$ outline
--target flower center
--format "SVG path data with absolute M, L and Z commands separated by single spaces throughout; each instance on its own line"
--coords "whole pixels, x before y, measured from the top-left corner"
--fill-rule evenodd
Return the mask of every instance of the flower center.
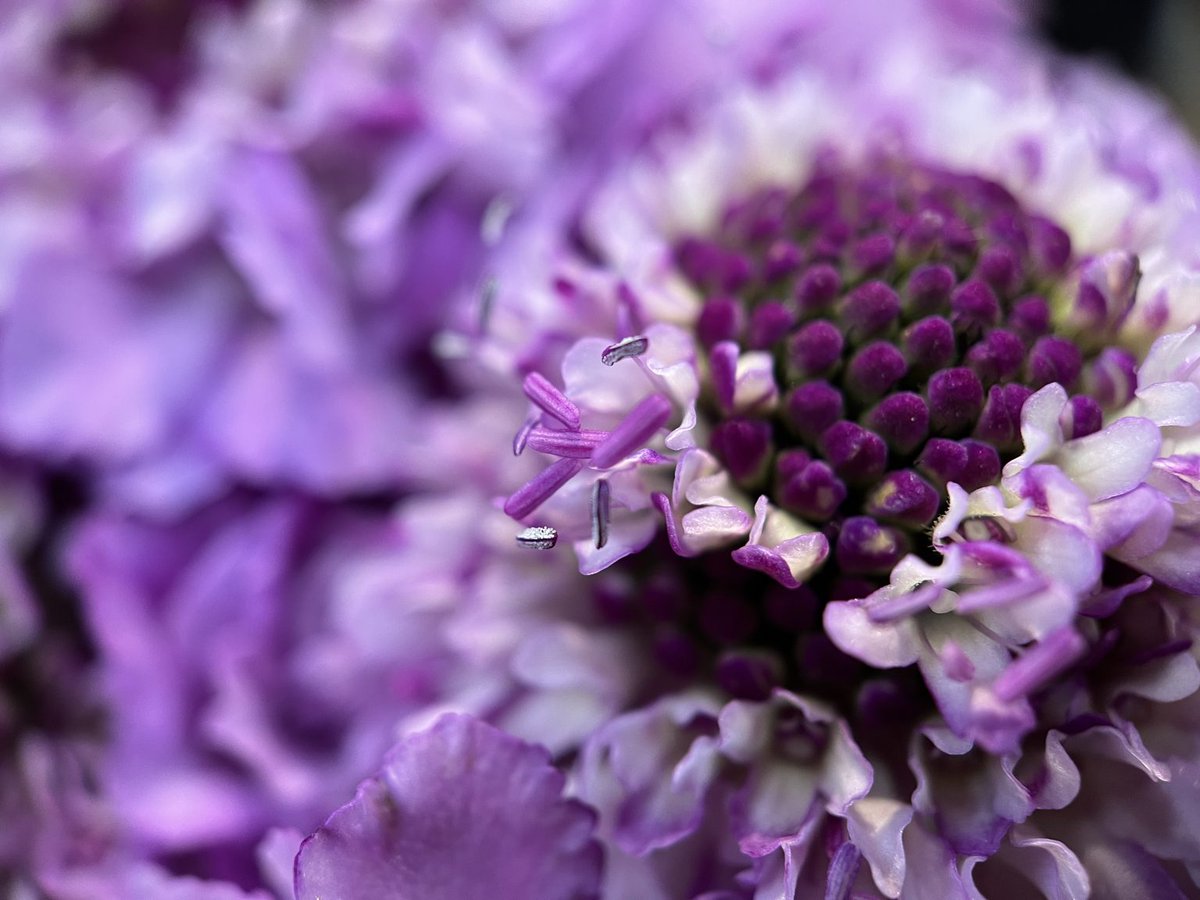
M 1061 425 L 1068 440 L 1100 429 L 1104 411 L 1129 399 L 1135 360 L 1130 354 L 1106 347 L 1131 306 L 1138 278 L 1137 258 L 1123 252 L 1088 260 L 1075 259 L 1067 232 L 1050 220 L 1027 212 L 1004 187 L 987 179 L 887 161 L 863 172 L 826 164 L 799 190 L 764 189 L 726 208 L 715 235 L 686 237 L 675 244 L 676 265 L 706 300 L 695 329 L 711 375 L 701 413 L 712 425 L 709 448 L 748 495 L 765 494 L 778 506 L 825 531 L 832 548 L 831 560 L 845 575 L 869 577 L 885 576 L 906 553 L 928 548 L 920 537 L 945 504 L 948 482 L 969 490 L 999 481 L 1002 465 L 1021 451 L 1020 411 L 1034 390 L 1055 381 L 1073 394 Z M 778 392 L 741 397 L 734 362 L 768 364 Z
M 660 665 L 685 680 L 706 672 L 733 696 L 760 700 L 780 683 L 830 699 L 881 734 L 900 716 L 895 697 L 921 697 L 914 670 L 875 672 L 839 650 L 821 628 L 822 611 L 828 602 L 866 597 L 885 584 L 894 566 L 909 552 L 937 560 L 929 526 L 946 507 L 951 482 L 969 491 L 1000 481 L 1002 467 L 1022 451 L 1021 409 L 1036 389 L 1057 382 L 1071 394 L 1059 423 L 1067 440 L 1099 431 L 1105 412 L 1127 403 L 1135 385 L 1135 357 L 1110 345 L 1133 304 L 1139 273 L 1136 256 L 1122 252 L 1077 259 L 1064 229 L 1023 207 L 1003 186 L 983 178 L 886 160 L 859 170 L 825 161 L 800 189 L 765 188 L 728 206 L 713 234 L 683 236 L 673 247 L 674 266 L 704 300 L 694 328 L 697 426 L 693 433 L 755 509 L 754 525 L 744 509 L 730 507 L 723 481 L 686 449 L 676 469 L 675 496 L 654 492 L 655 507 L 667 515 L 666 535 L 601 574 L 591 587 L 604 619 L 630 624 L 649 637 Z M 559 458 L 504 503 L 511 517 L 524 520 L 587 469 L 591 496 L 568 492 L 567 506 L 590 508 L 591 534 L 577 527 L 569 536 L 579 546 L 604 548 L 619 495 L 629 516 L 646 515 L 650 503 L 631 504 L 624 474 L 669 463 L 661 437 L 677 408 L 654 387 L 611 422 L 577 404 L 544 375 L 530 373 L 523 386 L 535 410 L 513 444 Z M 676 362 L 647 363 L 655 339 L 630 329 L 603 350 L 578 344 L 611 371 L 623 365 L 640 390 Z M 527 548 L 553 548 L 559 532 L 535 523 L 516 539 Z M 968 520 L 973 540 L 1006 540 L 999 522 Z M 767 546 L 771 509 L 783 510 L 792 523 Z M 750 544 L 731 555 L 701 551 L 748 535 Z M 826 542 L 829 553 L 812 554 L 793 571 L 789 555 Z M 684 545 L 690 515 L 694 534 L 715 543 Z M 691 465 L 692 480 L 681 491 L 679 475 Z M 903 715 L 924 714 L 920 702 Z

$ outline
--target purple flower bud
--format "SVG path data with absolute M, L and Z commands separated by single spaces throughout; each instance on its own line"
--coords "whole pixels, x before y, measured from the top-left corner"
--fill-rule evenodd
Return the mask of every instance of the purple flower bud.
M 1103 427 L 1103 412 L 1099 403 L 1091 397 L 1084 395 L 1076 395 L 1071 398 L 1060 419 L 1060 423 L 1067 439 L 1074 439 L 1082 437 L 1098 432 Z
M 1080 375 L 1083 361 L 1081 352 L 1074 342 L 1060 337 L 1048 336 L 1038 339 L 1026 361 L 1025 380 L 1029 387 L 1036 389 L 1050 383 L 1057 383 L 1071 391 Z
M 728 470 L 733 478 L 741 484 L 760 480 L 764 473 L 764 468 L 772 452 L 771 440 L 772 436 L 770 423 L 761 420 L 741 418 L 733 418 L 720 423 L 713 431 L 710 442 L 712 451 Z
M 996 239 L 1014 252 L 1019 259 L 1028 253 L 1029 241 L 1023 215 L 1010 211 L 1002 211 L 992 216 L 987 222 L 986 231 L 989 236 Z
M 935 249 L 941 237 L 946 221 L 945 216 L 936 209 L 923 209 L 914 216 L 902 233 L 899 244 L 900 255 L 907 260 L 916 260 L 926 256 Z
M 764 279 L 771 281 L 789 277 L 798 272 L 804 261 L 804 254 L 800 247 L 790 241 L 782 240 L 776 240 L 768 248 L 763 257 L 762 270 Z
M 973 433 L 977 439 L 984 441 L 1005 452 L 1017 451 L 1020 446 L 1020 414 L 1025 402 L 1032 393 L 1030 389 L 1021 384 L 994 385 L 989 389 L 988 396 Z
M 839 391 L 824 380 L 799 385 L 787 394 L 784 405 L 784 418 L 791 429 L 802 439 L 811 444 L 815 444 L 822 433 L 841 418 L 845 411 L 843 395 Z
M 828 263 L 817 263 L 808 267 L 801 276 L 796 287 L 795 297 L 801 314 L 808 315 L 819 313 L 829 308 L 842 289 L 842 280 L 839 271 Z
M 1010 312 L 1007 323 L 1014 332 L 1028 342 L 1032 342 L 1050 332 L 1051 322 L 1049 304 L 1044 298 L 1037 296 L 1030 296 L 1017 301 Z
M 770 624 L 793 631 L 807 630 L 817 626 L 823 604 L 815 591 L 807 585 L 801 585 L 794 589 L 787 589 L 776 584 L 768 593 L 764 602 L 764 614 Z
M 776 457 L 776 478 L 781 483 L 802 471 L 812 460 L 810 454 L 800 449 L 789 449 L 780 452 Z
M 718 660 L 715 673 L 718 684 L 734 698 L 762 703 L 769 698 L 773 689 L 780 684 L 783 676 L 782 665 L 774 655 L 764 652 L 737 651 L 726 653 Z
M 805 379 L 819 377 L 828 373 L 840 362 L 844 341 L 842 334 L 832 323 L 824 320 L 817 320 L 802 326 L 790 339 L 788 343 L 789 358 L 798 375 Z
M 1042 275 L 1056 275 L 1064 270 L 1071 258 L 1072 247 L 1069 235 L 1060 227 L 1047 219 L 1037 216 L 1030 216 L 1028 224 L 1031 255 Z
M 684 677 L 690 677 L 698 670 L 701 659 L 701 652 L 694 639 L 676 628 L 669 626 L 663 626 L 655 632 L 653 640 L 653 650 L 656 660 L 672 673 Z
M 896 528 L 885 526 L 866 516 L 846 518 L 837 537 L 835 557 L 841 569 L 846 573 L 858 575 L 887 574 L 908 551 L 909 544 L 906 536 Z
M 919 377 L 925 377 L 947 366 L 955 360 L 957 352 L 956 341 L 952 326 L 946 319 L 936 316 L 931 316 L 914 323 L 906 329 L 901 339 L 901 345 L 911 372 Z
M 727 253 L 724 258 L 724 263 L 716 287 L 726 292 L 735 293 L 747 286 L 752 280 L 754 272 L 754 265 L 747 256 L 736 253 Z
M 739 254 L 731 252 L 715 242 L 690 236 L 678 244 L 675 253 L 676 263 L 689 280 L 703 286 L 731 291 L 737 291 L 749 281 L 752 271 L 748 261 Z
M 844 380 L 847 390 L 862 403 L 869 403 L 884 395 L 904 376 L 907 368 L 904 356 L 893 344 L 886 342 L 875 342 L 859 350 L 849 362 Z
M 787 334 L 795 322 L 795 316 L 786 306 L 776 301 L 768 301 L 758 306 L 751 315 L 748 332 L 748 344 L 751 349 L 768 349 Z
M 707 349 L 722 341 L 739 341 L 744 324 L 743 307 L 737 300 L 727 297 L 720 297 L 707 300 L 696 323 L 696 333 L 702 345 Z
M 903 455 L 913 452 L 927 436 L 930 421 L 928 408 L 923 398 L 912 392 L 903 392 L 888 396 L 867 413 L 864 423 L 884 440 L 892 450 Z
M 914 269 L 907 279 L 903 292 L 905 313 L 911 318 L 940 313 L 944 311 L 957 281 L 955 274 L 951 268 L 943 264 L 925 264 Z
M 880 484 L 868 494 L 865 509 L 870 516 L 908 526 L 921 527 L 928 524 L 938 512 L 941 500 L 937 490 L 913 471 L 908 469 L 886 474 Z
M 653 621 L 670 622 L 679 618 L 689 609 L 691 600 L 684 587 L 674 579 L 666 578 L 659 578 L 652 581 L 641 590 L 640 599 L 644 611 Z
M 959 286 L 954 292 L 951 298 L 951 322 L 957 332 L 972 338 L 982 335 L 986 330 L 999 324 L 1001 309 L 1000 304 L 993 290 L 985 282 L 975 279 L 970 279 Z
M 980 255 L 974 275 L 1000 294 L 1009 295 L 1018 288 L 1024 279 L 1019 256 L 1013 248 L 1004 244 L 988 246 Z
M 741 596 L 728 593 L 709 593 L 701 602 L 699 620 L 701 628 L 706 636 L 718 644 L 728 645 L 740 643 L 748 639 L 758 626 L 758 614 L 755 608 Z
M 872 338 L 880 336 L 890 328 L 900 315 L 900 300 L 895 291 L 882 281 L 869 281 L 855 288 L 841 304 L 839 318 L 851 343 L 862 343 Z
M 838 259 L 849 241 L 854 231 L 853 227 L 838 215 L 827 220 L 822 226 L 812 245 L 812 251 L 814 258 L 830 261 Z
M 781 506 L 805 519 L 817 522 L 826 521 L 834 515 L 848 494 L 843 481 L 836 476 L 828 464 L 822 461 L 803 460 L 796 456 L 785 460 L 782 454 L 777 466 L 777 499 Z
M 967 259 L 976 249 L 978 240 L 973 229 L 968 223 L 957 217 L 952 217 L 947 219 L 942 231 L 942 243 L 948 253 Z
M 968 464 L 969 456 L 967 449 L 958 442 L 942 438 L 934 438 L 927 442 L 915 464 L 917 469 L 941 487 L 950 482 L 959 482 Z
M 963 367 L 940 370 L 930 378 L 926 391 L 933 431 L 941 434 L 952 435 L 963 433 L 974 424 L 984 405 L 983 387 L 978 377 L 971 369 Z
M 840 421 L 829 427 L 820 437 L 820 445 L 822 453 L 837 474 L 852 484 L 868 483 L 879 477 L 885 469 L 887 460 L 887 446 L 879 436 L 852 422 Z
M 850 262 L 856 273 L 866 276 L 878 275 L 888 268 L 894 261 L 896 248 L 895 243 L 891 236 L 886 234 L 874 234 L 856 241 L 851 247 L 849 253 Z
M 987 334 L 983 340 L 971 347 L 966 356 L 966 363 L 980 378 L 986 386 L 1015 377 L 1020 371 L 1025 359 L 1025 346 L 1021 339 L 1011 332 L 1001 329 L 994 329 Z
M 967 451 L 967 462 L 957 480 L 964 489 L 971 491 L 984 486 L 997 483 L 1000 477 L 1002 466 L 1000 456 L 996 449 L 988 444 L 969 439 L 961 442 L 961 446 Z

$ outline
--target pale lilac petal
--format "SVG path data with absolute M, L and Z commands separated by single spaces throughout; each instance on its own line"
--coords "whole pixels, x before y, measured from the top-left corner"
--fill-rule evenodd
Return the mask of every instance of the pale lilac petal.
M 793 588 L 799 587 L 820 565 L 829 554 L 828 541 L 822 533 L 814 532 L 784 541 L 774 547 L 751 544 L 733 551 L 732 557 L 739 564 L 768 574 L 784 587 Z
M 718 772 L 720 755 L 715 741 L 694 724 L 712 723 L 719 708 L 705 695 L 669 697 L 651 706 L 616 718 L 588 741 L 583 752 L 581 796 L 605 808 L 612 805 L 613 835 L 619 848 L 636 856 L 676 844 L 700 827 L 705 811 L 705 799 Z
M 1080 593 L 1090 590 L 1101 576 L 1102 557 L 1094 542 L 1077 528 L 1050 518 L 1031 516 L 1023 521 L 1017 531 L 1016 547 L 1042 572 Z
M 1146 556 L 1162 547 L 1169 537 L 1174 523 L 1174 511 L 1169 500 L 1158 491 L 1144 485 L 1122 495 L 1096 504 L 1091 509 L 1091 535 L 1098 545 L 1110 554 L 1123 559 L 1135 559 Z
M 1162 427 L 1169 426 L 1187 427 L 1200 423 L 1200 386 L 1190 382 L 1165 382 L 1150 385 L 1137 391 L 1135 413 Z
M 1067 393 L 1061 385 L 1052 382 L 1035 393 L 1025 402 L 1021 412 L 1021 436 L 1025 448 L 1023 454 L 1007 464 L 1004 469 L 1004 476 L 1009 477 L 1053 454 L 1063 443 L 1064 438 L 1060 419 L 1068 401 Z
M 1070 847 L 1060 841 L 1040 836 L 1022 827 L 1017 827 L 1010 840 L 1015 850 L 1005 853 L 1006 862 L 1019 868 L 1021 873 L 1038 887 L 1046 897 L 1055 900 L 1084 900 L 1091 896 L 1092 884 L 1085 867 Z
M 1046 736 L 1045 752 L 1039 770 L 1032 783 L 1031 792 L 1032 798 L 1038 809 L 1062 809 L 1069 805 L 1078 795 L 1081 783 L 1079 771 L 1071 757 L 1062 744 L 1063 736 L 1060 732 L 1052 730 Z
M 1161 447 L 1162 435 L 1157 425 L 1145 418 L 1127 417 L 1118 420 L 1098 433 L 1074 440 L 1064 445 L 1059 454 L 1059 465 L 1074 482 L 1095 500 L 1103 500 L 1131 490 L 1143 482 Z
M 702 551 L 728 545 L 731 542 L 747 534 L 751 527 L 752 522 L 750 516 L 740 509 L 726 506 L 708 506 L 694 509 L 684 515 L 681 521 L 682 530 L 690 546 Z
M 894 668 L 914 664 L 920 657 L 922 642 L 917 625 L 910 618 L 880 624 L 872 621 L 867 610 L 860 601 L 830 603 L 825 610 L 823 620 L 825 631 L 836 645 L 846 653 L 878 668 Z
M 603 338 L 584 338 L 572 345 L 564 357 L 562 367 L 564 393 L 579 407 L 592 413 L 608 416 L 612 424 L 653 389 L 651 382 L 635 363 L 627 363 L 609 368 L 602 363 L 602 356 L 607 343 Z
M 296 864 L 296 900 L 407 898 L 458 900 L 523 894 L 532 884 L 546 898 L 581 898 L 597 896 L 602 854 L 592 839 L 594 816 L 583 805 L 562 798 L 564 778 L 551 764 L 547 753 L 470 718 L 446 715 L 429 730 L 407 738 L 396 747 L 382 773 L 362 784 L 354 800 L 339 810 L 302 845 Z
M 1135 897 L 1153 898 L 1157 900 L 1186 900 L 1187 896 L 1162 864 L 1135 841 L 1108 841 L 1103 843 L 1094 843 L 1084 848 L 1081 855 L 1094 889 L 1092 895 L 1093 900 L 1124 900 Z
M 1194 595 L 1200 592 L 1200 537 L 1189 532 L 1174 531 L 1161 548 L 1147 556 L 1123 559 L 1136 569 L 1153 577 L 1158 581 L 1177 590 Z M 1123 558 L 1119 550 L 1112 555 Z
M 217 235 L 266 310 L 281 317 L 290 340 L 306 360 L 328 364 L 342 363 L 349 352 L 349 322 L 345 312 L 345 290 L 311 187 L 299 166 L 286 154 L 244 148 L 230 156 L 222 180 L 222 207 Z
M 754 766 L 749 784 L 733 798 L 731 807 L 741 851 L 751 857 L 765 856 L 803 835 L 812 820 L 814 809 L 819 806 L 818 787 L 818 772 L 808 767 L 783 761 L 770 760 Z
M 903 830 L 903 842 L 906 875 L 902 895 L 906 900 L 970 900 L 959 871 L 955 854 L 946 841 L 915 822 Z
M 884 798 L 866 797 L 853 804 L 847 816 L 847 827 L 851 841 L 857 846 L 870 866 L 875 885 L 885 897 L 898 898 L 905 879 L 907 861 L 903 848 L 904 832 L 912 820 L 913 810 L 908 804 Z

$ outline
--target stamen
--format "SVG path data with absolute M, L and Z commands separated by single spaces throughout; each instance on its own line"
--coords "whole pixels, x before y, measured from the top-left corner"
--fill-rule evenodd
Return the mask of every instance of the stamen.
M 520 532 L 516 537 L 518 545 L 528 549 L 545 550 L 553 549 L 556 545 L 558 535 L 556 529 L 548 526 L 531 526 Z
M 490 201 L 484 211 L 480 224 L 480 235 L 485 245 L 490 246 L 497 244 L 503 235 L 505 228 L 515 209 L 512 199 L 503 195 L 498 195 Z
M 853 885 L 861 865 L 862 854 L 852 841 L 845 841 L 834 854 L 830 862 L 827 877 L 825 900 L 847 900 L 851 895 Z
M 478 330 L 481 335 L 486 335 L 489 330 L 497 289 L 497 283 L 494 277 L 487 277 L 484 282 L 481 289 L 479 307 Z
M 610 435 L 608 431 L 587 429 L 576 432 L 555 430 L 537 426 L 528 434 L 528 446 L 535 451 L 561 457 L 584 459 L 590 458 L 595 448 Z
M 578 431 L 581 426 L 581 418 L 579 408 L 547 379 L 539 373 L 533 372 L 526 376 L 523 383 L 524 393 L 531 401 L 572 431 Z
M 879 624 L 900 620 L 926 610 L 939 599 L 943 592 L 942 586 L 931 582 L 926 582 L 907 593 L 895 597 L 875 601 L 869 604 L 866 611 L 871 622 Z
M 577 459 L 560 459 L 544 470 L 510 496 L 504 505 L 504 512 L 512 518 L 518 520 L 523 519 L 539 507 L 582 469 L 585 462 Z
M 658 394 L 652 394 L 643 399 L 593 452 L 591 465 L 600 469 L 610 468 L 645 443 L 661 428 L 665 425 L 672 412 L 672 405 L 666 398 Z
M 540 418 L 538 414 L 534 413 L 529 415 L 514 436 L 513 443 L 513 452 L 514 456 L 520 456 L 523 452 L 527 444 L 530 435 Z
M 591 499 L 592 540 L 596 549 L 601 549 L 607 544 L 610 512 L 610 487 L 607 481 L 599 478 L 593 485 Z
M 601 362 L 606 366 L 612 367 L 619 361 L 624 359 L 643 355 L 648 348 L 648 340 L 645 336 L 635 335 L 623 339 L 605 348 L 601 356 Z
M 995 681 L 993 688 L 996 695 L 1002 702 L 1011 702 L 1032 692 L 1063 671 L 1082 655 L 1087 646 L 1085 639 L 1072 628 L 1068 627 L 1050 634 L 1008 666 Z

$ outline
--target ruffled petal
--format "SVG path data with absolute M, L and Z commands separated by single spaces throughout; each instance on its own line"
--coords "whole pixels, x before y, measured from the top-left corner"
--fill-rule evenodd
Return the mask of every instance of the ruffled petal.
M 465 716 L 444 716 L 429 730 L 402 740 L 379 775 L 361 784 L 355 799 L 335 813 L 301 846 L 296 865 L 297 900 L 317 900 L 322 897 L 357 898 L 482 898 L 525 893 L 534 884 L 546 898 L 581 898 L 597 896 L 601 871 L 601 848 L 591 839 L 596 817 L 580 803 L 562 799 L 563 777 L 551 764 L 546 752 Z

